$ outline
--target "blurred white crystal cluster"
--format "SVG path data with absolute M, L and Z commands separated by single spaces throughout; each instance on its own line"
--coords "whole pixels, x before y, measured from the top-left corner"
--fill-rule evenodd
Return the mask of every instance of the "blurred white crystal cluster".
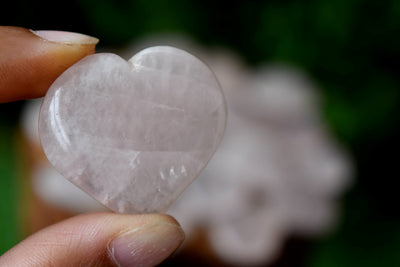
M 147 40 L 127 50 L 128 57 L 146 46 L 164 44 L 176 46 L 191 52 L 207 63 L 216 74 L 224 91 L 228 108 L 228 119 L 226 132 L 220 148 L 200 175 L 195 181 L 172 206 L 169 213 L 177 218 L 184 229 L 188 240 L 199 228 L 205 231 L 214 250 L 221 259 L 229 263 L 241 265 L 264 264 L 274 259 L 286 238 L 292 234 L 310 237 L 319 235 L 331 230 L 338 218 L 338 206 L 341 195 L 351 183 L 352 171 L 351 161 L 346 153 L 330 134 L 322 118 L 319 100 L 315 86 L 306 74 L 295 68 L 277 64 L 268 64 L 255 70 L 245 67 L 235 55 L 223 50 L 206 51 L 182 38 L 156 38 Z M 75 190 L 74 185 L 66 183 L 57 194 L 48 193 L 58 186 L 47 186 L 37 181 L 36 191 L 50 202 L 60 200 L 62 194 L 69 195 L 68 185 Z M 26 115 L 24 122 L 27 134 L 34 135 L 37 121 Z M 76 205 L 77 211 L 82 211 L 82 203 Z M 90 204 L 92 211 L 95 205 Z M 35 113 L 31 111 L 25 114 Z
M 281 247 L 286 237 L 291 234 L 314 236 L 324 233 L 332 228 L 337 218 L 337 200 L 349 185 L 351 174 L 351 167 L 346 154 L 333 140 L 319 116 L 318 100 L 315 89 L 310 81 L 298 70 L 280 65 L 266 66 L 255 72 L 244 75 L 233 71 L 230 76 L 218 75 L 223 70 L 227 75 L 233 64 L 226 59 L 226 65 L 221 57 L 215 69 L 225 91 L 228 105 L 228 119 L 226 132 L 221 146 L 206 168 L 176 203 L 171 212 L 182 224 L 188 235 L 199 226 L 207 230 L 211 244 L 220 257 L 229 262 L 240 264 L 259 264 L 272 260 Z M 228 84 L 235 85 L 228 88 Z
M 189 239 L 198 228 L 205 230 L 212 246 L 219 257 L 229 263 L 241 265 L 266 264 L 275 258 L 288 235 L 299 235 L 307 237 L 319 236 L 332 229 L 338 218 L 340 197 L 350 184 L 353 171 L 350 158 L 330 134 L 323 119 L 317 88 L 309 77 L 299 69 L 284 64 L 266 64 L 254 70 L 247 67 L 234 54 L 222 49 L 206 50 L 185 39 L 173 37 L 160 40 L 156 38 L 146 40 L 132 49 L 138 51 L 141 47 L 167 43 L 189 51 L 207 63 L 216 74 L 224 91 L 228 109 L 228 118 L 226 132 L 220 148 L 200 175 L 171 208 L 170 212 L 182 225 Z

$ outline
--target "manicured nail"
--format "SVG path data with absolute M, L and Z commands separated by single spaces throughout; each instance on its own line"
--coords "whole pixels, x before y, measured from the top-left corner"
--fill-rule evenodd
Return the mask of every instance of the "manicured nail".
M 135 229 L 116 237 L 108 245 L 108 252 L 113 261 L 120 267 L 131 266 L 154 266 L 159 264 L 174 252 L 180 245 L 183 242 L 184 234 L 181 228 L 176 224 L 164 222 L 154 224 L 146 225 Z
M 82 34 L 73 32 L 59 31 L 53 31 L 41 30 L 39 31 L 33 31 L 31 32 L 35 34 L 43 39 L 47 40 L 47 41 L 60 43 L 67 44 L 90 45 L 97 44 L 99 40 L 97 38 Z

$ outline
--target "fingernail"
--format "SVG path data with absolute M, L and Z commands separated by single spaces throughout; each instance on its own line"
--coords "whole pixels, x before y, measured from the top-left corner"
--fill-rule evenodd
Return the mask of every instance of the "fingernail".
M 31 30 L 31 32 L 35 34 L 41 38 L 46 40 L 47 41 L 60 43 L 67 44 L 90 45 L 97 44 L 99 40 L 97 38 L 93 37 L 83 34 L 73 32 L 59 31 L 50 31 L 46 30 L 36 31 Z
M 154 266 L 160 263 L 164 260 L 176 250 L 182 242 L 184 238 L 184 234 L 181 228 L 177 225 L 172 223 L 161 222 L 154 224 L 146 225 L 132 230 L 117 237 L 108 244 L 108 252 L 111 258 L 117 265 L 122 267 L 129 266 Z

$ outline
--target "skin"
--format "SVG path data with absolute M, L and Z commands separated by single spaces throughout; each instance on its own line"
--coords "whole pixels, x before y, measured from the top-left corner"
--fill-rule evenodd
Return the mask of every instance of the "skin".
M 26 239 L 0 257 L 0 266 L 116 266 L 115 259 L 110 255 L 109 244 L 123 233 L 132 232 L 133 238 L 136 233 L 135 229 L 140 229 L 147 225 L 159 225 L 173 226 L 167 235 L 178 245 L 183 241 L 183 233 L 178 223 L 171 216 L 158 214 L 140 215 L 125 215 L 110 213 L 97 213 L 77 216 L 39 231 Z M 96 42 L 71 43 L 48 41 L 36 35 L 28 29 L 13 27 L 0 27 L 0 103 L 32 98 L 42 97 L 52 83 L 62 72 L 87 55 L 95 53 Z M 143 233 L 139 240 L 148 245 L 152 242 L 157 242 L 157 236 L 153 235 L 151 240 L 144 242 Z M 162 259 L 171 253 L 167 255 L 154 255 L 153 259 Z M 165 236 L 160 238 L 165 241 Z
M 1 55 L 0 60 L 0 103 L 24 99 L 43 97 L 49 87 L 56 78 L 69 67 L 73 64 L 89 54 L 93 54 L 95 50 L 95 44 L 66 44 L 46 41 L 44 40 L 27 29 L 15 27 L 0 27 L 0 51 Z

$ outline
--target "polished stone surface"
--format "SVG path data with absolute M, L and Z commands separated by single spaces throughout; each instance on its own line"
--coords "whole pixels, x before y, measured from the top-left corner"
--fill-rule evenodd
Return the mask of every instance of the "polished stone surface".
M 226 106 L 220 86 L 213 72 L 203 63 L 195 57 L 179 49 L 159 46 L 146 49 L 133 56 L 128 62 L 113 54 L 96 54 L 85 58 L 70 68 L 57 79 L 48 91 L 41 108 L 39 123 L 40 138 L 45 152 L 49 160 L 62 175 L 80 187 L 106 206 L 117 212 L 126 213 L 164 212 L 170 205 L 199 174 L 216 150 L 222 138 L 226 121 Z

